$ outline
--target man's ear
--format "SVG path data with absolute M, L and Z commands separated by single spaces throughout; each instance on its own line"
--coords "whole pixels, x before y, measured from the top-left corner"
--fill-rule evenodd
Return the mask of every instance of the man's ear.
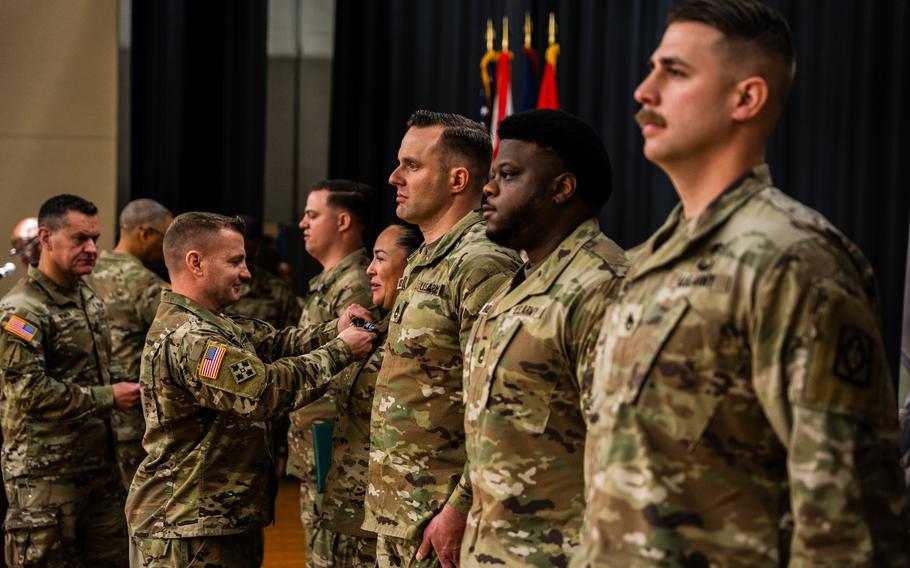
M 732 116 L 733 120 L 740 122 L 744 122 L 755 118 L 762 110 L 766 106 L 768 98 L 768 86 L 766 81 L 760 76 L 753 76 L 742 80 L 736 85 L 735 92 L 735 98 Z
M 559 206 L 569 201 L 576 191 L 577 180 L 574 174 L 570 172 L 565 172 L 557 176 L 553 181 L 553 202 Z
M 43 250 L 52 250 L 52 246 L 49 239 L 50 239 L 51 231 L 46 227 L 39 227 L 38 238 L 40 245 Z
M 352 223 L 352 219 L 350 213 L 346 211 L 342 211 L 337 214 L 336 221 L 337 225 L 337 229 L 339 233 L 344 232 L 350 229 Z
M 452 193 L 455 194 L 461 193 L 467 189 L 471 181 L 471 174 L 467 168 L 460 166 L 450 170 L 450 184 Z
M 200 252 L 196 250 L 191 250 L 186 253 L 185 260 L 185 264 L 188 272 L 198 277 L 202 276 L 204 271 L 202 266 L 203 262 L 203 258 Z

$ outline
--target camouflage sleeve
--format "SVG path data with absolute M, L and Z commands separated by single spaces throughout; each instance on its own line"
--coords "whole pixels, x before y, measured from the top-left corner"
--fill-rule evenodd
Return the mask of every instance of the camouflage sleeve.
M 757 283 L 751 337 L 754 389 L 771 425 L 786 450 L 794 528 L 791 547 L 791 565 L 873 564 L 870 554 L 882 558 L 903 558 L 904 550 L 886 550 L 891 543 L 907 542 L 901 510 L 905 510 L 898 466 L 894 396 L 884 353 L 876 305 L 868 299 L 853 266 L 842 253 L 826 248 L 826 243 L 804 242 L 788 247 Z
M 483 305 L 492 297 L 495 292 L 511 278 L 516 266 L 508 257 L 492 257 L 482 258 L 483 262 L 476 262 L 477 267 L 464 273 L 464 277 L 458 280 L 457 296 L 460 300 L 458 311 L 460 317 L 459 326 L 459 338 L 462 355 L 464 353 L 471 330 Z M 472 495 L 470 481 L 470 464 L 466 461 L 463 473 L 446 504 L 464 515 L 471 509 Z
M 258 356 L 268 362 L 285 357 L 307 354 L 332 341 L 337 335 L 337 320 L 321 324 L 313 328 L 304 329 L 292 326 L 281 329 L 276 329 L 266 322 L 257 319 L 244 316 L 230 316 L 233 322 L 241 327 L 250 340 L 255 345 Z
M 591 386 L 593 379 L 595 348 L 606 307 L 615 295 L 620 279 L 611 280 L 585 290 L 573 307 L 568 319 L 569 328 L 564 336 L 567 343 L 565 347 L 570 356 L 575 372 L 575 378 L 579 393 L 581 408 L 585 416 L 589 416 L 591 408 Z
M 23 413 L 44 420 L 63 420 L 91 411 L 102 417 L 108 417 L 113 406 L 113 393 L 110 385 L 87 387 L 76 385 L 47 375 L 43 330 L 47 328 L 45 321 L 32 312 L 22 311 L 5 314 L 0 322 L 0 373 L 3 398 L 6 405 L 14 405 Z
M 181 349 L 175 350 L 170 365 L 174 368 L 182 368 L 185 385 L 201 405 L 225 412 L 230 412 L 258 420 L 269 420 L 306 405 L 324 392 L 333 376 L 351 362 L 352 354 L 348 346 L 339 338 L 306 355 L 286 357 L 267 363 L 250 353 L 229 344 L 221 337 L 200 336 L 191 340 L 186 353 Z
M 291 289 L 283 289 L 282 298 L 282 312 L 284 316 L 283 320 L 283 324 L 285 327 L 292 326 L 296 326 L 300 319 L 302 313 L 302 309 L 296 297 Z
M 160 301 L 161 292 L 163 288 L 163 282 L 156 279 L 150 281 L 149 285 L 144 289 L 138 300 L 136 308 L 140 319 L 146 327 L 150 327 L 155 318 Z

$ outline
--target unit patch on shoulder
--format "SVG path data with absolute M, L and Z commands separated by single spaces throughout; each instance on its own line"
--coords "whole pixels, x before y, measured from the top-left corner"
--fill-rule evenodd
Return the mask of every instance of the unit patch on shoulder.
M 833 371 L 835 376 L 841 380 L 860 387 L 870 386 L 871 382 L 870 374 L 873 357 L 873 342 L 871 337 L 861 329 L 850 325 L 844 325 L 841 329 L 838 337 L 837 348 Z
M 231 365 L 230 369 L 237 383 L 241 383 L 254 377 L 256 373 L 252 363 L 249 359 L 244 359 Z
M 12 315 L 4 326 L 3 329 L 8 332 L 27 341 L 31 341 L 37 332 L 38 328 L 18 316 Z
M 204 356 L 200 363 L 198 371 L 199 377 L 216 380 L 226 352 L 226 348 L 218 345 L 208 344 L 206 348 Z

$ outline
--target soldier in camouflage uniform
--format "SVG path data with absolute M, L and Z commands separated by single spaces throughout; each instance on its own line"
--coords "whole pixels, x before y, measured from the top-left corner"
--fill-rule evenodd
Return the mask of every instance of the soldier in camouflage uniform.
M 481 308 L 465 352 L 465 414 L 466 444 L 473 500 L 461 553 L 461 567 L 496 564 L 546 567 L 566 565 L 578 545 L 584 504 L 583 468 L 585 421 L 582 409 L 589 400 L 590 376 L 584 377 L 604 312 L 628 266 L 623 251 L 600 231 L 597 215 L 611 193 L 610 161 L 600 139 L 590 126 L 564 111 L 538 110 L 509 116 L 499 124 L 499 152 L 484 192 L 488 198 L 483 211 L 491 241 L 527 253 L 528 263 Z
M 259 320 L 242 318 L 235 321 L 218 313 L 238 297 L 242 281 L 250 278 L 245 265 L 241 220 L 208 213 L 189 213 L 178 216 L 164 238 L 164 253 L 174 291 L 166 291 L 147 339 L 140 380 L 147 429 L 144 444 L 149 453 L 135 474 L 126 507 L 135 555 L 133 564 L 146 567 L 190 566 L 194 559 L 205 558 L 207 565 L 246 567 L 260 566 L 262 558 L 261 528 L 272 522 L 276 479 L 264 421 L 309 402 L 328 384 L 327 378 L 370 351 L 374 335 L 360 328 L 349 328 L 308 355 L 300 355 L 334 335 L 324 330 L 313 337 L 294 327 L 279 331 Z
M 859 250 L 819 214 L 775 189 L 764 159 L 764 146 L 783 105 L 795 66 L 788 26 L 778 13 L 756 0 L 698 0 L 684 2 L 671 11 L 668 28 L 651 60 L 653 69 L 636 91 L 646 157 L 666 171 L 682 200 L 663 226 L 635 252 L 618 300 L 608 307 L 596 348 L 592 412 L 586 445 L 587 504 L 582 545 L 573 566 L 910 566 L 907 512 L 897 461 L 895 402 L 882 342 L 876 285 L 871 267 Z
M 376 385 L 371 426 L 371 448 L 364 529 L 378 533 L 378 566 L 454 566 L 457 562 L 466 516 L 471 504 L 470 485 L 465 475 L 463 384 L 463 347 L 482 306 L 521 264 L 515 252 L 489 242 L 481 216 L 476 212 L 489 169 L 491 150 L 489 136 L 484 126 L 458 115 L 418 111 L 411 117 L 397 157 L 399 164 L 388 180 L 397 188 L 397 216 L 419 226 L 426 242 L 409 259 L 390 320 L 386 353 Z
M 39 240 L 43 249 L 37 266 L 30 266 L 27 275 L 3 298 L 0 310 L 0 384 L 2 388 L 2 466 L 5 490 L 10 505 L 5 521 L 5 558 L 8 566 L 126 566 L 127 542 L 123 512 L 123 489 L 115 468 L 109 419 L 112 408 L 125 411 L 139 403 L 138 385 L 125 383 L 111 385 L 110 367 L 111 343 L 108 317 L 103 304 L 80 278 L 92 271 L 96 260 L 99 225 L 96 206 L 78 196 L 62 195 L 47 200 L 39 212 Z
M 415 226 L 396 224 L 385 229 L 376 239 L 373 259 L 367 270 L 372 291 L 372 304 L 378 318 L 376 325 L 379 330 L 376 348 L 367 359 L 347 367 L 334 381 L 329 390 L 336 405 L 335 428 L 333 434 L 332 466 L 326 478 L 325 489 L 319 513 L 318 527 L 310 555 L 311 565 L 319 567 L 349 567 L 374 566 L 376 562 L 376 534 L 361 528 L 364 518 L 364 499 L 366 491 L 370 446 L 370 426 L 375 382 L 382 362 L 388 325 L 388 316 L 398 295 L 397 284 L 403 273 L 408 257 L 422 242 L 422 235 Z
M 369 258 L 363 246 L 363 232 L 368 222 L 370 186 L 347 180 L 324 180 L 314 185 L 308 196 L 304 215 L 299 224 L 302 231 L 307 252 L 323 265 L 323 272 L 309 281 L 309 289 L 298 326 L 304 330 L 337 318 L 352 304 L 370 305 L 369 279 L 365 273 Z M 287 474 L 300 478 L 300 514 L 309 550 L 311 549 L 317 521 L 319 496 L 316 491 L 315 455 L 311 428 L 315 422 L 331 422 L 335 414 L 335 404 L 330 398 L 324 397 L 290 415 L 291 424 L 288 433 L 288 455 Z
M 171 212 L 157 202 L 149 199 L 139 199 L 126 204 L 120 215 L 120 240 L 113 251 L 101 251 L 94 271 L 86 279 L 104 304 L 111 319 L 112 352 L 111 373 L 113 382 L 128 381 L 138 384 L 141 358 L 147 332 L 156 314 L 162 290 L 167 284 L 151 270 L 162 262 L 162 238 L 173 218 Z M 126 412 L 113 410 L 111 420 L 115 443 L 114 447 L 117 464 L 125 490 L 128 490 L 136 469 L 146 455 L 142 443 L 145 427 L 142 409 L 138 406 Z
M 241 215 L 245 225 L 244 239 L 247 262 L 251 277 L 241 288 L 241 297 L 237 302 L 226 308 L 225 314 L 243 316 L 261 320 L 279 329 L 296 324 L 300 318 L 301 310 L 293 291 L 285 281 L 257 264 L 263 237 L 262 224 L 256 217 Z

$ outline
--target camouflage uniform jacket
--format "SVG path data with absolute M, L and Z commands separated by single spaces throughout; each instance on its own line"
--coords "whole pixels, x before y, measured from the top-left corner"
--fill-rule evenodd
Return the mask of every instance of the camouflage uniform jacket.
M 581 406 L 589 399 L 590 375 L 583 379 L 583 361 L 591 357 L 606 305 L 616 292 L 627 267 L 623 250 L 601 233 L 598 221 L 592 218 L 579 225 L 537 268 L 522 270 L 484 306 L 474 326 L 465 353 L 465 415 L 466 445 L 473 499 L 461 555 L 461 566 L 493 564 L 540 566 L 565 566 L 578 544 L 584 506 L 584 481 L 583 470 L 585 421 Z
M 312 327 L 340 317 L 350 304 L 355 303 L 365 306 L 371 305 L 371 290 L 366 270 L 370 261 L 365 249 L 360 249 L 347 256 L 335 266 L 310 280 L 308 293 L 298 327 L 305 331 Z M 335 414 L 335 404 L 331 399 L 325 397 L 290 415 L 291 423 L 288 434 L 288 454 L 287 473 L 309 482 L 315 495 L 315 481 L 311 476 L 315 466 L 312 448 L 311 425 L 315 422 L 331 421 Z
M 36 477 L 64 475 L 113 467 L 109 418 L 114 401 L 109 375 L 111 346 L 109 320 L 103 304 L 89 287 L 81 282 L 72 290 L 63 289 L 32 265 L 26 274 L 3 299 L 0 305 L 0 384 L 2 388 L 2 472 L 5 480 L 25 475 Z
M 258 319 L 268 323 L 278 329 L 294 325 L 298 322 L 301 311 L 293 292 L 286 282 L 261 267 L 256 266 L 251 273 L 251 279 L 243 284 L 240 291 L 241 298 L 225 310 L 226 315 L 238 315 Z
M 355 362 L 340 373 L 328 391 L 336 406 L 335 428 L 333 434 L 333 451 L 331 468 L 326 478 L 325 492 L 320 510 L 320 526 L 333 532 L 359 536 L 376 536 L 361 528 L 364 518 L 364 501 L 367 484 L 370 446 L 370 425 L 376 379 L 382 363 L 388 327 L 388 315 L 376 324 L 379 329 L 376 348 L 365 360 Z
M 470 507 L 470 485 L 465 473 L 463 385 L 463 351 L 471 328 L 481 308 L 501 285 L 508 280 L 521 264 L 514 251 L 493 244 L 485 236 L 485 224 L 478 213 L 469 213 L 433 244 L 425 244 L 412 254 L 398 287 L 401 291 L 391 315 L 386 351 L 376 386 L 371 422 L 371 449 L 364 529 L 388 536 L 409 539 L 417 537 L 431 518 L 447 504 L 466 515 Z
M 244 318 L 232 319 L 214 313 L 182 295 L 165 290 L 144 351 L 140 381 L 143 406 L 147 427 L 143 445 L 149 453 L 134 476 L 125 511 L 132 535 L 139 537 L 172 538 L 233 534 L 263 527 L 272 521 L 275 483 L 274 465 L 269 450 L 266 421 L 305 404 L 324 390 L 328 379 L 352 361 L 350 349 L 338 338 L 331 340 L 320 349 L 303 356 L 326 338 L 313 337 L 293 327 L 278 331 L 261 321 Z
M 905 498 L 901 494 L 897 457 L 895 403 L 881 336 L 876 285 L 872 269 L 859 250 L 819 214 L 773 188 L 767 166 L 759 166 L 714 201 L 699 217 L 686 222 L 678 206 L 666 223 L 639 249 L 616 302 L 608 306 L 597 345 L 591 416 L 586 447 L 587 508 L 581 549 L 572 565 L 710 565 L 726 566 L 909 565 Z M 780 525 L 790 519 L 793 537 L 781 538 Z
M 111 320 L 110 329 L 112 344 L 111 374 L 112 382 L 126 381 L 139 382 L 141 357 L 147 333 L 155 316 L 160 300 L 161 291 L 168 285 L 132 255 L 114 251 L 102 251 L 93 272 L 86 279 L 103 302 Z M 111 420 L 115 438 L 118 442 L 142 440 L 145 426 L 141 408 L 137 407 L 128 411 L 113 410 Z

